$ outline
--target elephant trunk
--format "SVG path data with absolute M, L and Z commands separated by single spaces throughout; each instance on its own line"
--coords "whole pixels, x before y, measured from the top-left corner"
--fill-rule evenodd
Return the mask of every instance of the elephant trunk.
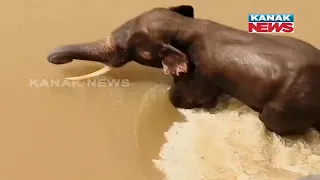
M 128 62 L 127 54 L 125 50 L 121 48 L 115 43 L 111 37 L 105 38 L 107 39 L 99 40 L 94 42 L 79 44 L 74 44 L 61 46 L 55 49 L 49 54 L 47 59 L 50 63 L 57 64 L 63 64 L 71 62 L 75 59 L 80 60 L 93 61 L 102 63 L 106 66 L 95 72 L 86 75 L 75 77 L 71 77 L 65 78 L 71 80 L 79 80 L 91 78 L 97 76 L 104 74 L 109 71 L 114 67 L 118 67 L 122 66 Z

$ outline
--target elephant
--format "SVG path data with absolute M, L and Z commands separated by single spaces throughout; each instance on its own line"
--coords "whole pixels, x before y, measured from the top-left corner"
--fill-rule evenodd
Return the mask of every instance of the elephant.
M 70 62 L 74 59 L 93 61 L 105 64 L 104 68 L 91 74 L 72 78 L 74 80 L 88 78 L 106 73 L 112 68 L 120 67 L 131 61 L 144 65 L 157 68 L 163 68 L 164 72 L 173 77 L 173 83 L 169 93 L 170 102 L 176 107 L 188 109 L 195 108 L 212 108 L 216 106 L 217 97 L 223 93 L 231 96 L 239 100 L 259 113 L 259 118 L 268 130 L 282 136 L 303 133 L 308 129 L 312 127 L 320 131 L 320 52 L 317 48 L 306 42 L 293 37 L 276 35 L 251 33 L 209 20 L 194 18 L 194 8 L 189 4 L 165 8 L 154 8 L 139 15 L 126 22 L 114 30 L 108 38 L 88 43 L 59 46 L 48 55 L 48 61 L 54 64 L 62 64 Z

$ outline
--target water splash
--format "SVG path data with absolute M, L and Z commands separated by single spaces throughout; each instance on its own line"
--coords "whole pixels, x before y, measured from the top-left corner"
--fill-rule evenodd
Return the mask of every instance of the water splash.
M 310 130 L 305 136 L 293 139 L 282 138 L 266 130 L 263 124 L 258 118 L 258 114 L 240 102 L 234 99 L 230 99 L 225 103 L 220 103 L 219 106 L 211 111 L 195 110 L 178 110 L 186 117 L 184 122 L 180 123 L 175 123 L 165 134 L 167 141 L 163 146 L 160 153 L 160 158 L 154 161 L 156 167 L 166 174 L 166 180 L 175 180 L 180 179 L 189 180 L 224 180 L 228 179 L 247 180 L 294 180 L 303 176 L 320 173 L 320 149 L 319 145 L 320 139 L 319 133 L 314 130 Z

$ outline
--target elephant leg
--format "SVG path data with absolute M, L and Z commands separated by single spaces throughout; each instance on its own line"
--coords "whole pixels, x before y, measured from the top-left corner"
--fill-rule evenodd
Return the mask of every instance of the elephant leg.
M 174 107 L 179 108 L 187 109 L 198 108 L 200 107 L 200 105 L 193 97 L 189 95 L 192 92 L 190 91 L 182 85 L 180 84 L 173 84 L 169 92 L 169 99 L 171 103 L 172 103 Z
M 312 120 L 311 120 L 309 115 L 308 114 L 308 110 L 306 110 L 302 108 L 298 108 L 288 105 L 284 105 L 278 102 L 274 102 L 266 105 L 263 109 L 259 116 L 260 120 L 264 123 L 265 127 L 270 131 L 274 132 L 281 136 L 297 134 L 303 134 L 306 130 L 312 126 Z
M 172 86 L 169 93 L 169 97 L 171 102 L 175 107 L 180 108 L 188 109 L 197 108 L 201 108 L 210 109 L 215 107 L 217 103 L 217 99 L 220 94 L 220 89 L 219 89 L 215 86 L 207 82 L 204 82 L 203 79 L 199 79 L 194 76 L 192 77 L 194 78 L 187 78 L 183 80 L 176 80 Z

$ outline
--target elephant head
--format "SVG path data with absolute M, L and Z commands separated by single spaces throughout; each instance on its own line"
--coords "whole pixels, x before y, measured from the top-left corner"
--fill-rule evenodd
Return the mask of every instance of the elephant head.
M 81 76 L 66 78 L 72 80 L 81 80 L 101 75 L 114 68 L 120 67 L 131 61 L 135 61 L 140 64 L 157 68 L 162 68 L 161 58 L 167 53 L 175 49 L 169 45 L 175 38 L 181 18 L 185 18 L 189 19 L 194 18 L 194 11 L 192 6 L 186 5 L 180 5 L 180 6 L 165 8 L 155 8 L 149 11 L 143 13 L 126 22 L 111 32 L 111 35 L 103 39 L 87 43 L 64 45 L 56 48 L 51 52 L 49 54 L 47 58 L 50 63 L 57 64 L 63 64 L 71 62 L 75 59 L 98 62 L 105 64 L 103 68 L 93 73 Z

